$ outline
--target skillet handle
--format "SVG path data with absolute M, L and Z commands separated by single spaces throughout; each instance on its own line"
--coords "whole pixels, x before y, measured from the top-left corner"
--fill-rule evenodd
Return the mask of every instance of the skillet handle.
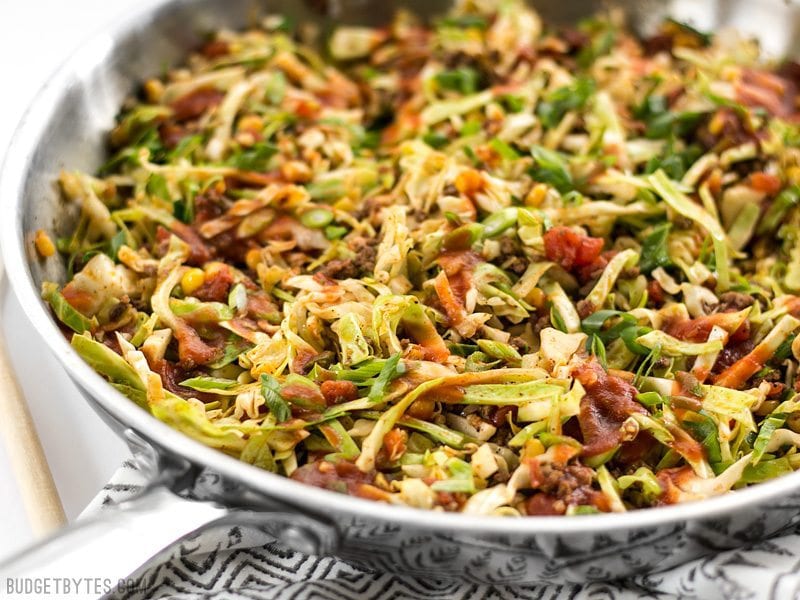
M 16 599 L 41 597 L 42 588 L 31 588 L 29 582 L 48 582 L 52 591 L 69 579 L 76 581 L 68 594 L 56 594 L 64 598 L 82 598 L 99 597 L 115 591 L 128 592 L 135 581 L 130 575 L 177 541 L 203 528 L 213 525 L 254 525 L 291 549 L 308 554 L 328 554 L 334 549 L 336 538 L 335 528 L 317 519 L 288 511 L 230 509 L 214 502 L 189 500 L 176 495 L 168 486 L 156 483 L 137 496 L 89 518 L 75 522 L 54 535 L 0 564 L 0 597 Z

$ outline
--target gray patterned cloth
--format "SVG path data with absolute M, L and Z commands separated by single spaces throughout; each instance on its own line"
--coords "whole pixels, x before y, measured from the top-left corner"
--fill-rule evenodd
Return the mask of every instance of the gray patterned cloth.
M 651 599 L 658 600 L 783 600 L 800 599 L 800 526 L 794 526 L 779 537 L 691 562 L 664 573 L 638 577 L 623 582 L 558 585 L 494 586 L 431 580 L 423 581 L 363 570 L 333 558 L 309 556 L 286 550 L 259 531 L 238 527 L 209 529 L 184 540 L 174 547 L 166 560 L 148 565 L 132 589 L 139 591 L 119 598 L 127 600 L 173 599 L 258 600 L 418 600 L 509 600 L 514 599 L 559 600 Z M 103 510 L 136 494 L 145 481 L 132 462 L 126 462 L 85 511 L 84 515 Z

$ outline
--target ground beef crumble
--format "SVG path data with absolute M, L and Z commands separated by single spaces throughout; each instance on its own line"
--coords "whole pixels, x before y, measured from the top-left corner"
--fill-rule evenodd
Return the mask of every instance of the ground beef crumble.
M 357 278 L 362 276 L 371 274 L 374 270 L 377 256 L 377 248 L 378 240 L 374 238 L 357 237 L 349 243 L 349 248 L 354 254 L 353 258 L 342 259 L 335 259 L 330 261 L 320 268 L 318 272 L 332 279 L 339 279 Z

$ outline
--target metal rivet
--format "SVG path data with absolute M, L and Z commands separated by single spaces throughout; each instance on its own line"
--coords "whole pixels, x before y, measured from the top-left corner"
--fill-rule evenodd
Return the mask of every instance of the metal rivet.
M 303 554 L 316 555 L 319 550 L 319 541 L 316 535 L 307 529 L 299 526 L 292 525 L 285 528 L 280 535 L 280 541 L 289 548 Z

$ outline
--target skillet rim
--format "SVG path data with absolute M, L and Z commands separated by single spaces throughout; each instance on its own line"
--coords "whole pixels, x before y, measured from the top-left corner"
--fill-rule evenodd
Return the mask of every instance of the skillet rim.
M 88 74 L 101 70 L 110 50 L 128 42 L 132 36 L 167 10 L 191 10 L 197 6 L 190 0 L 156 0 L 136 10 L 134 14 L 111 24 L 78 46 L 40 89 L 15 130 L 0 172 L 0 213 L 9 216 L 0 221 L 0 247 L 11 289 L 41 339 L 95 409 L 100 409 L 153 445 L 158 453 L 178 456 L 270 498 L 275 498 L 305 514 L 362 517 L 435 533 L 460 533 L 523 536 L 621 532 L 625 530 L 644 529 L 715 518 L 762 505 L 800 491 L 800 471 L 740 490 L 704 500 L 627 512 L 585 515 L 578 519 L 535 516 L 508 518 L 441 512 L 394 505 L 354 497 L 319 488 L 259 469 L 205 445 L 170 427 L 143 410 L 115 389 L 80 358 L 61 333 L 37 291 L 26 255 L 26 233 L 23 229 L 26 201 L 24 194 L 25 186 L 35 164 L 35 153 L 45 139 L 45 130 L 70 86 L 83 86 Z

